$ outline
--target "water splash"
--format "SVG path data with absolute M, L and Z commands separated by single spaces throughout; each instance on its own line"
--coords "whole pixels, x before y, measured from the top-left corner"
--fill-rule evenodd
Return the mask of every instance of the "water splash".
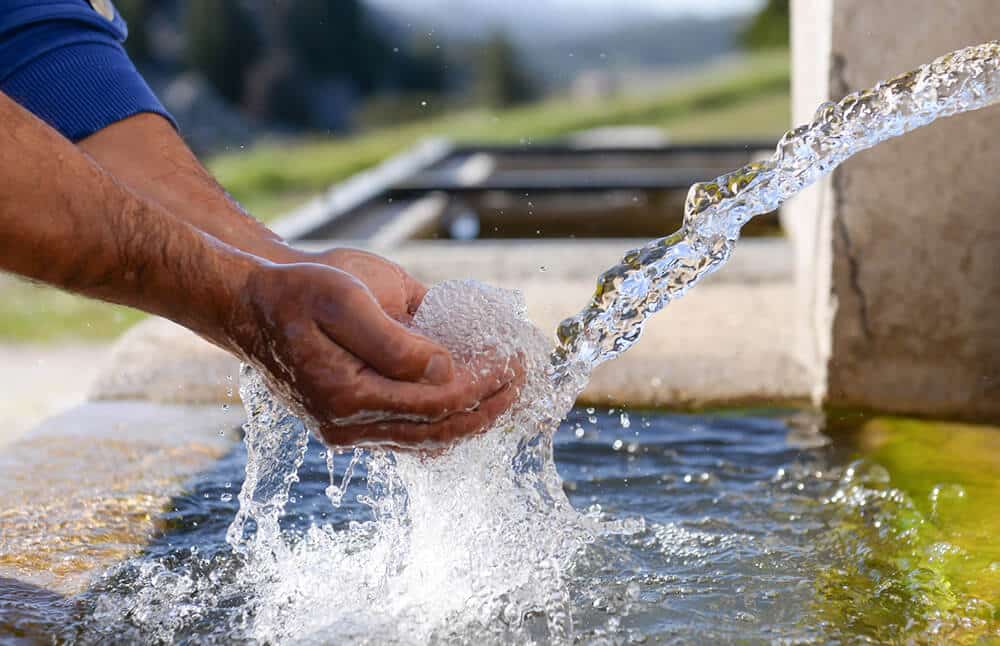
M 375 524 L 339 534 L 316 529 L 305 543 L 313 546 L 290 552 L 284 567 L 273 565 L 280 534 L 276 520 L 302 455 L 305 429 L 270 397 L 259 377 L 246 372 L 242 391 L 251 418 L 246 441 L 250 455 L 239 515 L 229 535 L 239 547 L 247 517 L 254 519 L 272 565 L 286 570 L 270 584 L 282 612 L 257 622 L 262 626 L 295 626 L 300 634 L 309 634 L 308 613 L 289 610 L 327 602 L 332 589 L 310 594 L 281 583 L 295 582 L 286 565 L 329 572 L 330 578 L 361 578 L 338 625 L 378 634 L 400 636 L 400 628 L 424 641 L 455 629 L 465 640 L 482 628 L 492 637 L 537 638 L 525 621 L 534 614 L 544 617 L 544 637 L 553 643 L 569 639 L 572 629 L 565 584 L 576 548 L 607 528 L 585 520 L 568 504 L 552 459 L 551 435 L 597 365 L 625 351 L 637 341 L 645 321 L 728 260 L 743 225 L 754 216 L 771 211 L 855 153 L 942 117 L 987 106 L 1000 96 L 1000 44 L 990 43 L 954 52 L 916 70 L 820 107 L 812 123 L 787 132 L 770 159 L 691 187 L 682 230 L 627 253 L 621 263 L 601 274 L 593 300 L 582 312 L 560 325 L 554 351 L 524 316 L 524 306 L 509 293 L 470 283 L 449 283 L 430 290 L 414 325 L 467 361 L 495 346 L 503 356 L 520 355 L 530 379 L 516 406 L 486 435 L 461 444 L 435 460 L 373 452 L 368 461 L 369 495 L 363 500 L 374 512 Z
M 298 479 L 298 470 L 304 459 L 309 437 L 305 424 L 291 413 L 280 401 L 268 394 L 252 369 L 245 365 L 241 367 L 240 394 L 247 412 L 248 421 L 244 427 L 247 452 L 246 478 L 239 494 L 240 508 L 227 533 L 227 540 L 237 551 L 245 551 L 248 533 L 271 549 L 280 533 L 278 521 L 288 500 L 291 487 Z M 251 522 L 255 526 L 256 532 L 249 532 Z
M 552 457 L 552 432 L 574 402 L 547 379 L 546 368 L 553 345 L 528 321 L 520 294 L 468 281 L 437 284 L 427 293 L 413 326 L 449 349 L 458 359 L 473 362 L 482 354 L 521 361 L 527 376 L 516 404 L 497 422 L 494 431 L 462 443 L 436 458 L 371 450 L 366 461 L 368 494 L 359 499 L 373 513 L 374 521 L 339 530 L 315 527 L 300 539 L 283 536 L 278 520 L 305 450 L 306 426 L 270 395 L 261 376 L 247 367 L 241 374 L 241 392 L 249 412 L 246 436 L 248 462 L 247 479 L 240 494 L 241 510 L 229 531 L 230 542 L 248 558 L 243 587 L 255 589 L 254 637 L 265 642 L 318 633 L 335 624 L 343 641 L 371 639 L 421 643 L 438 638 L 477 635 L 485 641 L 543 639 L 556 644 L 570 639 L 573 632 L 567 578 L 575 554 L 598 534 L 639 531 L 642 523 L 607 523 L 575 511 L 566 497 Z M 341 503 L 344 485 L 362 455 L 356 452 L 338 487 L 332 484 L 327 493 L 336 505 Z M 317 616 L 317 604 L 329 610 Z M 247 535 L 251 520 L 257 531 Z M 330 458 L 331 483 L 336 483 Z
M 233 630 L 262 642 L 316 641 L 363 642 L 412 643 L 569 642 L 577 638 L 569 584 L 580 553 L 602 536 L 642 534 L 642 520 L 609 522 L 598 510 L 582 515 L 570 506 L 552 458 L 552 435 L 596 365 L 625 351 L 637 340 L 646 320 L 729 259 L 742 226 L 752 217 L 772 210 L 855 153 L 941 117 L 990 105 L 1000 96 L 1000 44 L 991 43 L 954 52 L 912 72 L 820 107 L 813 122 L 784 135 L 773 157 L 690 189 L 683 228 L 679 232 L 627 253 L 621 263 L 601 275 L 593 300 L 581 313 L 561 324 L 555 349 L 525 318 L 524 303 L 513 293 L 469 282 L 444 283 L 431 289 L 416 316 L 415 327 L 449 348 L 462 361 L 490 352 L 522 361 L 528 379 L 515 405 L 486 434 L 464 442 L 433 459 L 378 451 L 357 455 L 337 487 L 331 459 L 329 498 L 338 505 L 351 472 L 361 462 L 367 471 L 368 494 L 358 499 L 371 510 L 375 520 L 342 528 L 314 525 L 303 535 L 283 533 L 280 522 L 308 442 L 308 428 L 270 395 L 261 377 L 248 368 L 241 374 L 241 394 L 248 411 L 246 479 L 240 494 L 240 510 L 227 535 L 244 563 L 220 596 L 213 581 L 204 593 L 213 608 L 236 596 L 248 607 L 235 615 Z M 179 577 L 183 584 L 156 587 L 153 601 L 162 604 L 168 588 L 177 600 L 191 598 L 192 578 Z M 679 538 L 669 525 L 652 532 L 664 551 L 676 550 Z M 617 607 L 609 606 L 607 630 L 588 632 L 588 639 L 616 635 Z M 711 486 L 700 474 L 682 481 Z M 158 636 L 170 641 L 169 625 Z

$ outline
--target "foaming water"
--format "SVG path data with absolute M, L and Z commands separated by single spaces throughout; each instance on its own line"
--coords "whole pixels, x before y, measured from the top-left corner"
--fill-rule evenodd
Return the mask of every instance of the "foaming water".
M 225 533 L 229 548 L 200 556 L 197 545 L 127 565 L 109 577 L 108 589 L 93 597 L 83 635 L 109 637 L 109 626 L 127 624 L 139 634 L 168 642 L 196 635 L 203 641 L 427 643 L 622 641 L 679 638 L 693 631 L 706 640 L 916 637 L 972 628 L 997 632 L 992 605 L 969 592 L 940 592 L 944 574 L 933 565 L 953 557 L 948 544 L 914 542 L 912 504 L 874 468 L 844 468 L 819 444 L 802 447 L 788 440 L 787 427 L 732 420 L 720 426 L 698 424 L 660 436 L 623 423 L 610 449 L 622 465 L 592 445 L 584 423 L 576 419 L 566 471 L 579 477 L 563 483 L 552 455 L 556 430 L 596 365 L 628 349 L 637 340 L 645 320 L 727 261 L 746 221 L 776 207 L 856 152 L 947 115 L 988 106 L 1000 93 L 1000 45 L 991 43 L 954 52 L 926 66 L 819 108 L 814 122 L 785 134 L 772 158 L 691 188 L 682 230 L 634 251 L 600 277 L 594 299 L 579 315 L 561 324 L 555 348 L 528 320 L 517 294 L 466 281 L 432 287 L 415 318 L 414 327 L 448 347 L 460 360 L 473 362 L 482 355 L 522 362 L 527 379 L 516 404 L 486 433 L 432 457 L 377 451 L 355 454 L 342 466 L 331 456 L 319 465 L 327 509 L 348 506 L 364 515 L 329 523 L 312 516 L 288 526 L 288 506 L 298 503 L 293 491 L 309 458 L 309 424 L 290 414 L 249 367 L 241 374 L 241 394 L 247 410 L 246 471 L 235 520 Z M 864 591 L 884 605 L 899 602 L 901 617 L 883 618 L 853 597 L 838 597 L 836 590 Z M 896 555 L 886 567 L 867 569 L 865 550 Z M 367 488 L 352 499 L 350 474 L 363 471 Z M 846 633 L 833 618 L 840 611 L 858 619 Z M 868 581 L 898 582 L 889 593 Z M 917 615 L 906 602 L 928 599 Z M 596 504 L 598 482 L 606 507 Z
M 524 617 L 536 612 L 547 619 L 540 628 L 550 641 L 568 640 L 572 630 L 564 578 L 578 549 L 608 528 L 575 512 L 566 498 L 552 458 L 551 432 L 573 402 L 559 399 L 544 369 L 552 346 L 525 318 L 524 305 L 518 294 L 470 282 L 452 282 L 433 287 L 416 315 L 413 326 L 450 349 L 458 359 L 472 363 L 482 354 L 522 362 L 527 378 L 516 405 L 501 418 L 492 432 L 465 442 L 436 457 L 378 451 L 371 451 L 366 462 L 368 493 L 360 499 L 372 512 L 373 522 L 334 532 L 313 528 L 292 547 L 286 542 L 277 523 L 302 460 L 308 435 L 305 426 L 269 394 L 260 376 L 245 368 L 240 391 L 249 413 L 246 438 L 248 457 L 247 478 L 240 494 L 241 509 L 227 537 L 235 548 L 247 554 L 260 596 L 254 636 L 265 641 L 315 634 L 336 625 L 339 639 L 421 642 L 446 635 L 528 639 Z M 349 587 L 332 590 L 328 585 L 302 585 L 302 571 L 325 582 L 352 582 Z M 327 491 L 335 505 L 339 504 L 347 475 Z M 317 615 L 316 605 L 333 606 Z M 248 537 L 247 522 L 257 529 Z

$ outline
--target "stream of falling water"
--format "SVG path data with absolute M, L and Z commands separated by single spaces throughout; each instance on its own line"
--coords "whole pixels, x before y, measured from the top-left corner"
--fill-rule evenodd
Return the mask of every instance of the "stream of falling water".
M 248 413 L 246 478 L 239 496 L 240 508 L 227 539 L 245 562 L 232 588 L 252 600 L 242 628 L 248 637 L 265 642 L 298 641 L 396 643 L 526 641 L 560 643 L 574 640 L 573 613 L 566 584 L 580 550 L 602 537 L 642 532 L 643 519 L 611 521 L 598 510 L 581 514 L 568 503 L 552 459 L 552 435 L 597 365 L 627 350 L 637 340 L 646 320 L 729 259 L 742 226 L 755 215 L 769 212 L 857 152 L 946 116 L 987 106 L 1000 98 L 1000 44 L 994 42 L 956 51 L 918 69 L 818 108 L 813 122 L 786 133 L 771 158 L 690 188 L 682 230 L 627 253 L 621 263 L 601 274 L 592 303 L 560 326 L 556 347 L 529 322 L 518 294 L 471 282 L 447 282 L 431 289 L 414 320 L 415 327 L 451 350 L 459 360 L 470 360 L 487 351 L 522 361 L 528 378 L 515 405 L 486 433 L 433 458 L 379 451 L 357 452 L 347 473 L 339 478 L 331 469 L 330 501 L 339 506 L 355 463 L 366 467 L 368 494 L 360 500 L 371 509 L 375 520 L 337 528 L 313 526 L 304 536 L 284 536 L 279 520 L 306 452 L 310 423 L 299 420 L 269 393 L 260 375 L 246 367 L 241 376 L 241 394 Z M 613 634 L 614 612 L 609 611 L 608 634 Z
M 573 383 L 579 389 L 595 365 L 619 355 L 637 342 L 646 319 L 686 292 L 700 280 L 717 269 L 730 257 L 743 225 L 753 217 L 771 211 L 830 172 L 853 154 L 947 116 L 982 108 L 1000 100 L 1000 43 L 994 41 L 952 52 L 928 64 L 867 89 L 819 106 L 812 122 L 789 131 L 781 138 L 771 159 L 749 164 L 710 182 L 693 184 L 686 199 L 684 225 L 678 232 L 626 253 L 621 262 L 601 274 L 593 300 L 577 315 L 562 322 L 558 331 L 560 344 L 553 358 L 554 379 Z

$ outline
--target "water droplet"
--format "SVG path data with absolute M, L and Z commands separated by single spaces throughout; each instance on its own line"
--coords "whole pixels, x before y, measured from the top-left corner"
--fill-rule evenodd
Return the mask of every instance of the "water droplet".
M 223 493 L 220 497 L 221 502 L 229 502 L 233 500 L 233 494 L 228 492 L 225 492 L 227 493 Z

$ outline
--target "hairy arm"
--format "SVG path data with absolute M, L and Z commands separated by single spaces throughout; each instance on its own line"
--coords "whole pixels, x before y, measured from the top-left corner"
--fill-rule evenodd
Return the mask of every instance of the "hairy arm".
M 224 333 L 227 313 L 222 304 L 233 303 L 256 260 L 173 217 L 161 207 L 137 197 L 61 136 L 5 95 L 0 94 L 0 171 L 3 181 L 0 191 L 0 269 L 92 297 L 131 306 L 175 320 L 224 347 L 234 349 Z
M 299 413 L 314 419 L 329 444 L 377 443 L 411 447 L 438 445 L 479 431 L 508 408 L 515 395 L 516 366 L 495 366 L 493 370 L 455 365 L 446 350 L 408 328 L 400 320 L 413 306 L 411 292 L 403 288 L 399 315 L 394 317 L 365 283 L 347 271 L 314 262 L 275 263 L 231 245 L 130 189 L 85 153 L 0 92 L 0 269 L 99 299 L 129 305 L 176 321 L 262 370 L 270 385 Z M 247 218 L 211 230 L 236 242 L 243 227 L 258 226 Z
M 82 140 L 78 145 L 106 170 L 136 193 L 159 204 L 176 217 L 228 244 L 275 262 L 301 261 L 306 255 L 289 247 L 273 232 L 250 216 L 231 198 L 197 159 L 171 125 L 161 116 L 149 113 L 142 113 L 113 124 Z
M 156 114 L 142 113 L 110 125 L 78 143 L 98 164 L 135 193 L 161 205 L 175 217 L 234 247 L 276 263 L 319 263 L 349 272 L 369 289 L 386 312 L 398 321 L 407 323 L 425 295 L 426 288 L 396 264 L 374 254 L 347 248 L 339 248 L 319 253 L 304 252 L 288 245 L 272 231 L 249 215 L 225 191 L 197 159 L 168 121 Z

